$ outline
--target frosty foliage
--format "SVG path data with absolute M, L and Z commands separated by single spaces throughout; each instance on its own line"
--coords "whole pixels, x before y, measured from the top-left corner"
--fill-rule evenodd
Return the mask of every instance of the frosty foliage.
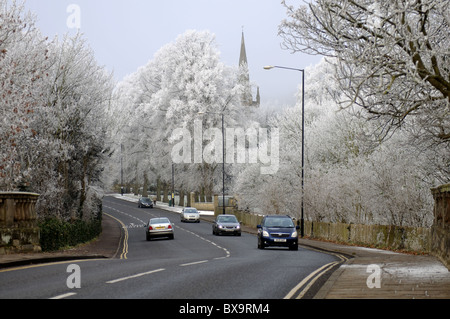
M 368 0 L 318 0 L 306 2 L 302 5 L 289 5 L 290 1 L 282 1 L 287 9 L 288 19 L 284 20 L 280 26 L 280 34 L 284 41 L 284 47 L 290 50 L 335 57 L 336 79 L 342 93 L 339 100 L 341 107 L 357 107 L 354 111 L 368 119 L 376 119 L 379 125 L 376 137 L 381 138 L 391 135 L 399 127 L 409 130 L 416 141 L 432 147 L 437 144 L 446 143 L 448 152 L 450 140 L 450 2 L 446 0 L 396 0 L 392 1 Z
M 285 48 L 292 51 L 323 55 L 328 61 L 306 70 L 306 141 L 305 218 L 312 220 L 334 222 L 431 226 L 433 202 L 429 187 L 449 182 L 450 170 L 450 23 L 450 2 L 443 0 L 397 0 L 393 1 L 329 0 L 305 1 L 303 5 L 293 4 L 287 0 L 282 3 L 286 7 L 288 18 L 281 23 L 279 30 Z M 250 167 L 238 178 L 236 193 L 242 196 L 240 203 L 241 208 L 257 209 L 264 213 L 284 213 L 299 217 L 301 197 L 301 112 L 299 106 L 287 110 L 272 120 L 281 129 L 280 144 L 281 168 L 276 176 L 260 176 Z M 258 185 L 258 194 L 254 185 Z
M 202 133 L 211 128 L 221 129 L 222 113 L 225 127 L 279 132 L 279 167 L 274 174 L 261 174 L 260 163 L 226 163 L 225 192 L 236 196 L 240 209 L 268 214 L 279 213 L 299 217 L 301 197 L 301 105 L 280 110 L 276 107 L 255 109 L 244 105 L 242 97 L 251 91 L 239 79 L 246 78 L 246 68 L 230 67 L 221 62 L 215 36 L 209 32 L 189 30 L 159 50 L 147 64 L 115 85 L 103 68 L 98 66 L 92 53 L 80 35 L 49 40 L 43 37 L 35 26 L 33 17 L 14 1 L 0 0 L 0 190 L 27 190 L 41 194 L 37 207 L 40 217 L 56 216 L 62 219 L 87 219 L 100 210 L 103 184 L 119 184 L 122 177 L 125 185 L 146 190 L 151 182 L 167 192 L 172 183 L 172 170 L 176 190 L 187 194 L 194 191 L 209 197 L 222 191 L 222 166 L 220 161 L 173 163 L 173 144 L 185 137 L 173 132 L 184 132 L 194 138 L 196 126 L 201 125 Z M 306 69 L 305 160 L 305 216 L 308 220 L 352 223 L 430 226 L 432 221 L 432 200 L 429 188 L 449 181 L 449 1 L 381 1 L 319 0 L 297 8 L 286 4 L 289 19 L 282 23 L 280 30 L 285 46 L 293 50 L 328 56 L 320 64 Z M 210 132 L 196 141 L 190 141 L 193 155 L 198 145 L 202 152 L 216 137 Z M 245 147 L 249 153 L 268 147 L 268 142 L 261 138 L 255 146 L 247 138 Z
M 377 131 L 378 127 L 377 123 L 367 121 L 341 109 L 334 100 L 340 94 L 333 77 L 335 59 L 324 59 L 320 64 L 306 69 L 305 148 L 305 219 L 316 221 L 373 224 L 391 224 L 429 227 L 433 220 L 433 200 L 429 188 L 441 182 L 436 176 L 449 176 L 437 165 L 433 165 L 428 159 L 437 156 L 445 159 L 445 153 L 430 149 L 422 150 L 410 142 L 410 133 L 401 129 L 392 137 L 384 141 L 374 142 L 372 137 Z M 271 126 L 280 128 L 280 168 L 277 174 L 268 176 L 260 175 L 258 170 L 249 166 L 238 175 L 234 191 L 239 197 L 240 208 L 267 214 L 277 213 L 300 217 L 301 187 L 301 105 L 286 109 L 271 119 Z
M 25 190 L 39 193 L 40 197 L 37 206 L 38 216 L 42 218 L 55 216 L 64 219 L 88 219 L 99 213 L 98 208 L 93 211 L 87 208 L 98 202 L 99 193 L 91 187 L 100 184 L 100 175 L 105 157 L 105 117 L 103 111 L 110 101 L 112 86 L 111 76 L 96 64 L 92 53 L 80 35 L 50 40 L 43 37 L 35 26 L 33 16 L 24 13 L 23 7 L 15 2 L 0 0 L 0 105 L 2 117 L 0 124 L 0 189 L 8 191 L 17 190 Z
M 221 165 L 214 163 L 172 164 L 171 152 L 174 141 L 181 137 L 171 135 L 176 129 L 184 128 L 193 135 L 193 123 L 200 120 L 204 130 L 213 127 L 220 128 L 220 114 L 224 111 L 225 126 L 230 127 L 279 129 L 279 168 L 275 174 L 261 174 L 259 163 L 226 164 L 226 193 L 235 195 L 240 209 L 266 214 L 288 214 L 299 218 L 301 197 L 301 105 L 281 110 L 267 107 L 256 110 L 243 107 L 240 102 L 244 89 L 239 82 L 239 70 L 221 64 L 214 36 L 208 32 L 188 31 L 159 50 L 149 62 L 116 86 L 112 105 L 109 111 L 114 121 L 109 132 L 115 152 L 110 164 L 111 183 L 118 182 L 122 164 L 124 183 L 136 189 L 158 181 L 159 189 L 171 189 L 172 166 L 174 170 L 174 188 L 182 193 L 194 191 L 208 195 L 222 192 Z M 418 143 L 409 127 L 400 127 L 388 138 L 380 138 L 380 128 L 385 124 L 381 118 L 370 121 L 350 108 L 343 109 L 339 103 L 346 95 L 337 79 L 339 60 L 332 57 L 323 60 L 320 64 L 306 69 L 306 141 L 305 216 L 308 220 L 351 223 L 431 226 L 433 206 L 430 187 L 448 180 L 448 158 L 445 143 L 429 144 Z M 247 144 L 248 152 L 252 151 L 251 145 Z M 201 140 L 202 147 L 209 141 Z M 265 147 L 261 140 L 258 147 Z
M 241 127 L 250 114 L 250 110 L 242 109 L 240 99 L 243 87 L 238 83 L 240 69 L 224 65 L 220 60 L 220 55 L 214 35 L 206 31 L 189 30 L 182 34 L 173 42 L 162 47 L 148 63 L 119 83 L 115 90 L 115 100 L 112 110 L 117 121 L 116 127 L 120 127 L 114 135 L 116 151 L 112 163 L 111 169 L 115 169 L 114 180 L 119 181 L 118 170 L 122 164 L 124 182 L 136 188 L 157 181 L 159 186 L 167 189 L 172 183 L 172 164 L 174 171 L 175 189 L 188 193 L 192 191 L 202 192 L 210 196 L 220 190 L 221 171 L 217 163 L 207 164 L 173 163 L 171 153 L 173 147 L 179 137 L 172 135 L 178 129 L 187 129 L 194 138 L 194 122 L 200 122 L 204 131 L 210 128 L 221 128 L 221 114 L 224 113 L 225 127 Z M 208 141 L 200 140 L 202 149 Z

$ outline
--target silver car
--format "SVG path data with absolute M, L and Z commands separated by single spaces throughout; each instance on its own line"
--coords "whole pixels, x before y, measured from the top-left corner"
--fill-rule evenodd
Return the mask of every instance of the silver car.
M 180 218 L 181 222 L 195 222 L 199 223 L 200 221 L 200 215 L 196 208 L 186 207 L 187 208 L 183 208 L 182 213 L 181 211 Z
M 158 218 L 154 218 L 150 219 L 146 226 L 146 237 L 147 241 L 151 240 L 152 238 L 156 238 L 167 237 L 170 239 L 174 239 L 174 228 L 172 224 L 168 218 L 164 217 L 160 217 Z
M 231 234 L 239 236 L 241 236 L 241 226 L 235 215 L 218 215 L 212 226 L 212 233 L 215 235 L 227 234 Z

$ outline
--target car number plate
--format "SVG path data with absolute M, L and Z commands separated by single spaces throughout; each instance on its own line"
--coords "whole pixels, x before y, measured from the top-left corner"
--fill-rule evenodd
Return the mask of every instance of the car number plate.
M 273 240 L 276 242 L 286 242 L 286 239 L 282 239 L 276 238 Z
M 159 229 L 157 230 L 161 229 L 165 229 L 165 227 L 156 227 L 156 229 Z

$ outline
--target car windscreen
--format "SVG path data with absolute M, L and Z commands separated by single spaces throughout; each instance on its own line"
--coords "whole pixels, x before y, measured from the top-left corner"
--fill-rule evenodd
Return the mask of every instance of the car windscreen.
M 185 208 L 184 213 L 197 213 L 199 212 L 195 209 L 186 209 Z
M 265 221 L 264 226 L 268 227 L 279 228 L 290 228 L 294 227 L 294 225 L 293 221 L 289 218 L 267 218 Z
M 152 201 L 148 198 L 143 197 L 142 199 L 141 197 L 141 201 L 144 202 L 150 202 Z
M 235 216 L 219 216 L 218 221 L 218 222 L 227 223 L 236 223 L 238 222 Z

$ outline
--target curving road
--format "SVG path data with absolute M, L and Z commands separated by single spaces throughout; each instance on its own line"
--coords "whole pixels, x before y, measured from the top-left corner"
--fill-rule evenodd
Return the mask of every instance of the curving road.
M 80 298 L 85 299 L 100 298 L 203 299 L 276 299 L 304 297 L 311 296 L 323 280 L 322 272 L 335 266 L 342 260 L 337 256 L 300 247 L 298 251 L 293 251 L 283 248 L 268 248 L 264 250 L 257 249 L 257 241 L 254 235 L 243 233 L 241 237 L 212 235 L 211 224 L 203 221 L 199 223 L 181 223 L 178 214 L 158 209 L 145 209 L 137 208 L 137 204 L 106 196 L 103 206 L 105 212 L 117 220 L 123 227 L 122 243 L 115 259 L 74 261 L 9 269 L 0 272 L 0 298 Z M 165 216 L 175 223 L 175 240 L 161 239 L 146 241 L 143 227 L 150 217 Z M 69 264 L 78 267 L 78 272 L 68 268 Z M 73 287 L 77 282 L 81 288 Z

